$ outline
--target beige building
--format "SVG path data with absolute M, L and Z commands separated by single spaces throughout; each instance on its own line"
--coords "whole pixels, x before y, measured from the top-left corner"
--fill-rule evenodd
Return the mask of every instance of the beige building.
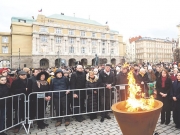
M 136 52 L 135 41 L 136 41 L 142 37 L 140 36 L 136 37 L 129 38 L 126 42 L 126 56 L 125 54 L 126 61 L 132 63 L 130 62 L 135 62 L 136 61 L 135 57 L 136 59 Z
M 164 39 L 151 38 L 147 37 L 143 37 L 139 39 L 135 42 L 136 50 L 136 61 L 141 62 L 139 63 L 146 62 L 156 63 L 159 62 L 172 62 L 173 60 L 172 46 L 173 44 L 170 40 Z
M 11 33 L 0 33 L 1 43 L 2 54 L 1 55 L 1 63 L 9 63 L 13 68 L 24 67 L 24 66 L 31 67 L 44 67 L 44 68 L 62 65 L 75 65 L 76 62 L 79 62 L 84 65 L 90 65 L 94 64 L 95 53 L 99 58 L 99 64 L 109 63 L 116 64 L 121 62 L 124 55 L 125 50 L 125 46 L 122 41 L 123 41 L 123 37 L 116 31 L 110 30 L 109 25 L 103 25 L 97 22 L 92 20 L 79 18 L 75 17 L 66 16 L 61 14 L 55 14 L 50 16 L 38 15 L 36 20 L 25 18 L 16 17 L 12 17 L 11 22 Z M 8 45 L 8 51 L 6 50 Z
M 178 27 L 178 47 L 180 47 L 180 24 L 176 26 Z

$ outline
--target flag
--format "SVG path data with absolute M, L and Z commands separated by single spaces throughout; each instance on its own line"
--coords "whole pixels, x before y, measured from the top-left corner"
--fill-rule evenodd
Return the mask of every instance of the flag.
M 41 9 L 39 10 L 38 11 L 38 12 L 42 12 L 42 9 Z
M 108 24 L 108 22 L 105 23 Z
M 34 16 L 31 17 L 34 19 Z

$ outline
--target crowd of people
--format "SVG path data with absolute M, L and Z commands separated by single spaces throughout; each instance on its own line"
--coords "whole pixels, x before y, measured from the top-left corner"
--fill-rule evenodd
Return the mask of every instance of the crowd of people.
M 97 111 L 102 111 L 100 114 L 101 118 L 100 121 L 104 122 L 104 118 L 111 119 L 107 111 L 102 110 L 110 110 L 113 87 L 116 85 L 128 84 L 128 72 L 132 70 L 137 84 L 140 86 L 142 91 L 146 96 L 153 95 L 159 100 L 163 102 L 163 108 L 161 112 L 161 124 L 166 124 L 167 126 L 170 122 L 171 111 L 173 111 L 173 120 L 176 125 L 176 128 L 180 128 L 180 65 L 172 64 L 168 64 L 160 63 L 155 65 L 145 64 L 132 64 L 118 65 L 114 67 L 109 64 L 104 64 L 99 66 L 83 67 L 82 65 L 78 65 L 75 67 L 62 67 L 58 68 L 56 67 L 45 69 L 34 69 L 24 68 L 21 70 L 14 71 L 7 68 L 0 69 L 0 98 L 23 93 L 28 97 L 29 94 L 35 92 L 39 92 L 58 91 L 52 93 L 46 93 L 44 98 L 37 98 L 37 96 L 33 96 L 30 100 L 30 117 L 33 119 L 37 118 L 39 119 L 44 118 L 45 110 L 44 106 L 50 103 L 51 109 L 54 108 L 57 116 L 64 116 L 65 126 L 70 125 L 70 117 L 66 117 L 66 115 L 74 114 L 81 114 L 74 116 L 78 122 L 82 122 L 85 119 L 81 113 L 87 112 L 91 112 L 89 115 L 90 119 L 92 120 L 97 118 Z M 0 132 L 5 128 L 5 119 L 6 121 L 6 127 L 10 127 L 18 123 L 24 116 L 25 111 L 23 97 L 10 99 L 5 102 L 5 98 L 0 100 Z M 125 90 L 121 90 L 118 92 L 119 100 L 126 100 L 128 93 L 128 87 L 125 87 Z M 37 123 L 39 129 L 43 129 L 49 125 L 42 120 L 38 120 Z M 57 127 L 62 125 L 62 117 L 57 117 L 55 125 Z M 14 133 L 18 133 L 21 125 L 15 125 Z M 154 84 L 153 91 L 150 91 L 148 83 Z M 15 120 L 13 121 L 12 115 L 13 109 L 15 110 Z M 87 91 L 83 90 L 80 91 L 75 89 L 86 89 L 89 88 L 95 88 Z M 18 106 L 14 104 L 15 100 L 19 100 Z M 105 90 L 98 90 L 97 87 L 103 87 Z M 7 135 L 3 131 L 0 135 Z M 59 91 L 63 91 L 59 95 Z

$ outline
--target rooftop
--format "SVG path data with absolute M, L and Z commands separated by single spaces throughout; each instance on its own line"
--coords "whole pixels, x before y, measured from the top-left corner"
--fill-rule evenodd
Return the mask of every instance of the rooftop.
M 140 38 L 136 41 L 148 40 L 152 41 L 156 41 L 169 42 L 173 42 L 171 41 L 167 38 L 166 39 L 156 38 L 147 37 L 143 37 L 141 38 Z
M 51 18 L 63 20 L 75 22 L 85 23 L 86 24 L 90 24 L 94 25 L 103 26 L 103 25 L 93 20 L 80 18 L 68 16 L 63 15 L 59 14 L 54 14 L 46 17 Z
M 19 22 L 23 21 L 24 23 L 24 20 L 26 24 L 27 23 L 32 24 L 35 20 L 31 18 L 23 17 L 12 17 L 11 20 L 11 22 Z

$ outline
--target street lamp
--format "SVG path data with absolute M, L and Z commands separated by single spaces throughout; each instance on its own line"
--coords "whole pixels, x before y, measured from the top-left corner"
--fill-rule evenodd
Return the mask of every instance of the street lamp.
M 19 71 L 20 69 L 20 47 L 19 49 Z

